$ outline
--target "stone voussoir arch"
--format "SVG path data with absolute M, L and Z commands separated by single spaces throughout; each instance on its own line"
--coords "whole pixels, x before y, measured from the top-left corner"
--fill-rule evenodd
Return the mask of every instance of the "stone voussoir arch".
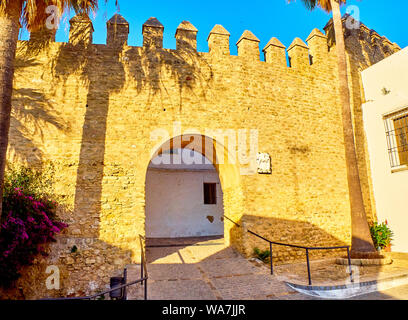
M 239 222 L 244 214 L 244 201 L 240 170 L 240 165 L 231 151 L 225 145 L 215 138 L 207 135 L 194 132 L 184 132 L 183 134 L 164 138 L 159 143 L 152 147 L 152 149 L 145 164 L 145 177 L 147 174 L 148 167 L 152 159 L 170 150 L 177 149 L 189 149 L 199 153 L 211 161 L 219 176 L 221 186 L 223 193 L 224 215 L 233 220 Z M 242 242 L 242 230 L 227 219 L 224 219 L 224 233 L 225 243 L 241 251 L 242 251 L 244 246 Z

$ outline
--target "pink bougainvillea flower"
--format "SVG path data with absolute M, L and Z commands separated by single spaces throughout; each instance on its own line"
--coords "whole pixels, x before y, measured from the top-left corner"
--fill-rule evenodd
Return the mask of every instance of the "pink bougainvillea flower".
M 46 199 L 42 200 L 26 194 L 19 188 L 15 188 L 15 192 L 5 197 L 3 203 L 4 212 L 9 212 L 1 226 L 0 239 L 0 270 L 8 270 L 5 272 L 0 272 L 0 286 L 8 286 L 20 277 L 19 270 L 24 266 L 29 265 L 37 254 L 41 254 L 46 255 L 43 245 L 47 243 L 56 241 L 54 236 L 69 225 L 54 220 L 55 208 L 58 205 Z

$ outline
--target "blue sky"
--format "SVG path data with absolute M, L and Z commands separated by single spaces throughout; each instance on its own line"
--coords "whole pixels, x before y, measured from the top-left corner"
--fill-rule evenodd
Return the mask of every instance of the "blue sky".
M 313 28 L 318 27 L 321 31 L 331 15 L 319 9 L 312 12 L 305 9 L 301 0 L 290 3 L 285 0 L 262 1 L 258 0 L 244 1 L 240 0 L 232 1 L 209 0 L 205 1 L 180 0 L 176 1 L 166 0 L 145 1 L 127 0 L 119 0 L 120 12 L 130 24 L 129 45 L 136 46 L 142 46 L 142 25 L 150 17 L 156 17 L 164 26 L 164 48 L 175 48 L 174 34 L 180 22 L 184 20 L 190 21 L 198 30 L 198 51 L 208 51 L 207 40 L 208 35 L 215 24 L 222 24 L 231 34 L 231 54 L 236 54 L 236 48 L 235 44 L 245 29 L 251 30 L 261 41 L 260 48 L 264 47 L 271 37 L 277 37 L 287 48 L 296 36 L 305 40 Z M 360 20 L 370 28 L 374 29 L 381 35 L 387 36 L 392 42 L 396 42 L 403 48 L 408 46 L 408 38 L 406 33 L 408 29 L 408 0 L 393 0 L 390 6 L 390 1 L 378 0 L 348 0 L 348 6 L 357 6 L 359 10 Z M 112 0 L 106 6 L 104 0 L 100 0 L 100 8 L 92 18 L 94 25 L 94 43 L 106 43 L 106 22 L 117 10 Z M 65 17 L 57 33 L 57 41 L 64 42 L 68 40 L 69 18 Z M 20 39 L 28 39 L 27 32 L 21 32 Z M 347 6 L 343 6 L 342 13 L 346 12 Z M 72 11 L 69 16 L 73 15 Z

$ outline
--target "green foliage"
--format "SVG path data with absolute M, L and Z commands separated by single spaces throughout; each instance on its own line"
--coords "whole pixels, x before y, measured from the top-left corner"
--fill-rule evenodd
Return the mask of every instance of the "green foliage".
M 41 170 L 37 170 L 24 166 L 8 163 L 4 179 L 4 196 L 14 193 L 15 189 L 17 188 L 23 191 L 27 195 L 31 196 L 37 199 L 46 198 L 56 198 L 53 195 L 53 183 L 52 179 L 55 173 L 54 167 L 50 165 Z
M 36 200 L 41 201 L 46 205 L 53 206 L 52 202 L 59 203 L 61 199 L 55 193 L 53 179 L 55 175 L 55 170 L 52 164 L 49 164 L 40 170 L 35 169 L 19 164 L 7 163 L 7 167 L 5 172 L 3 194 L 3 203 L 8 201 L 8 199 L 14 195 L 17 189 L 21 191 L 24 195 L 29 196 Z M 55 210 L 48 213 L 50 219 L 58 220 L 55 214 Z M 1 221 L 4 221 L 6 215 L 1 215 Z
M 270 251 L 268 250 L 260 250 L 259 248 L 255 247 L 254 250 L 253 250 L 256 257 L 264 262 L 268 262 L 270 258 Z
M 387 221 L 384 222 L 380 224 L 379 225 L 376 221 L 371 227 L 370 225 L 370 230 L 373 241 L 376 248 L 380 248 L 382 249 L 386 247 L 391 244 L 393 233 L 389 227 L 387 223 Z

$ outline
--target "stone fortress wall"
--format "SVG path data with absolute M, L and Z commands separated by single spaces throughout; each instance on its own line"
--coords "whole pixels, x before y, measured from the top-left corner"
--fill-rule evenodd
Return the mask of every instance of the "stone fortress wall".
M 151 132 L 158 128 L 168 130 L 171 138 L 188 132 L 203 135 L 207 129 L 258 129 L 259 152 L 270 154 L 273 174 L 242 175 L 240 163 L 216 165 L 224 195 L 224 214 L 272 240 L 305 245 L 341 245 L 350 243 L 350 217 L 340 102 L 338 95 L 338 78 L 336 52 L 328 39 L 330 23 L 325 27 L 326 35 L 315 28 L 305 42 L 297 37 L 287 49 L 277 38 L 272 38 L 262 49 L 266 61 L 260 61 L 260 41 L 249 31 L 245 31 L 237 43 L 238 56 L 230 55 L 230 35 L 224 27 L 217 24 L 208 36 L 209 52 L 197 52 L 197 29 L 190 23 L 183 20 L 176 32 L 177 49 L 163 49 L 163 25 L 152 17 L 143 26 L 143 47 L 127 46 L 129 25 L 121 15 L 115 15 L 107 24 L 107 45 L 92 44 L 93 23 L 86 15 L 79 15 L 70 20 L 69 43 L 55 43 L 55 33 L 47 30 L 31 34 L 31 41 L 19 41 L 16 65 L 9 156 L 10 161 L 20 161 L 39 168 L 53 165 L 56 191 L 64 200 L 58 215 L 71 226 L 50 247 L 50 257 L 37 259 L 35 264 L 25 270 L 16 290 L 5 294 L 15 297 L 35 298 L 89 294 L 104 289 L 110 277 L 121 272 L 126 264 L 139 261 L 140 246 L 139 235 L 145 234 L 145 185 L 146 171 L 157 142 L 150 139 Z M 375 219 L 375 203 L 372 195 L 369 169 L 361 113 L 361 104 L 364 100 L 359 71 L 400 49 L 396 45 L 361 24 L 360 28 L 346 33 L 357 147 L 364 198 L 369 220 Z M 245 255 L 250 255 L 255 246 L 264 248 L 265 244 L 225 221 L 225 240 Z M 58 265 L 61 276 L 61 290 L 47 290 L 45 285 L 47 265 Z M 275 262 L 304 259 L 303 252 L 277 247 L 274 251 Z M 181 126 L 181 132 L 174 132 L 175 122 Z M 227 142 L 214 139 L 218 146 Z

